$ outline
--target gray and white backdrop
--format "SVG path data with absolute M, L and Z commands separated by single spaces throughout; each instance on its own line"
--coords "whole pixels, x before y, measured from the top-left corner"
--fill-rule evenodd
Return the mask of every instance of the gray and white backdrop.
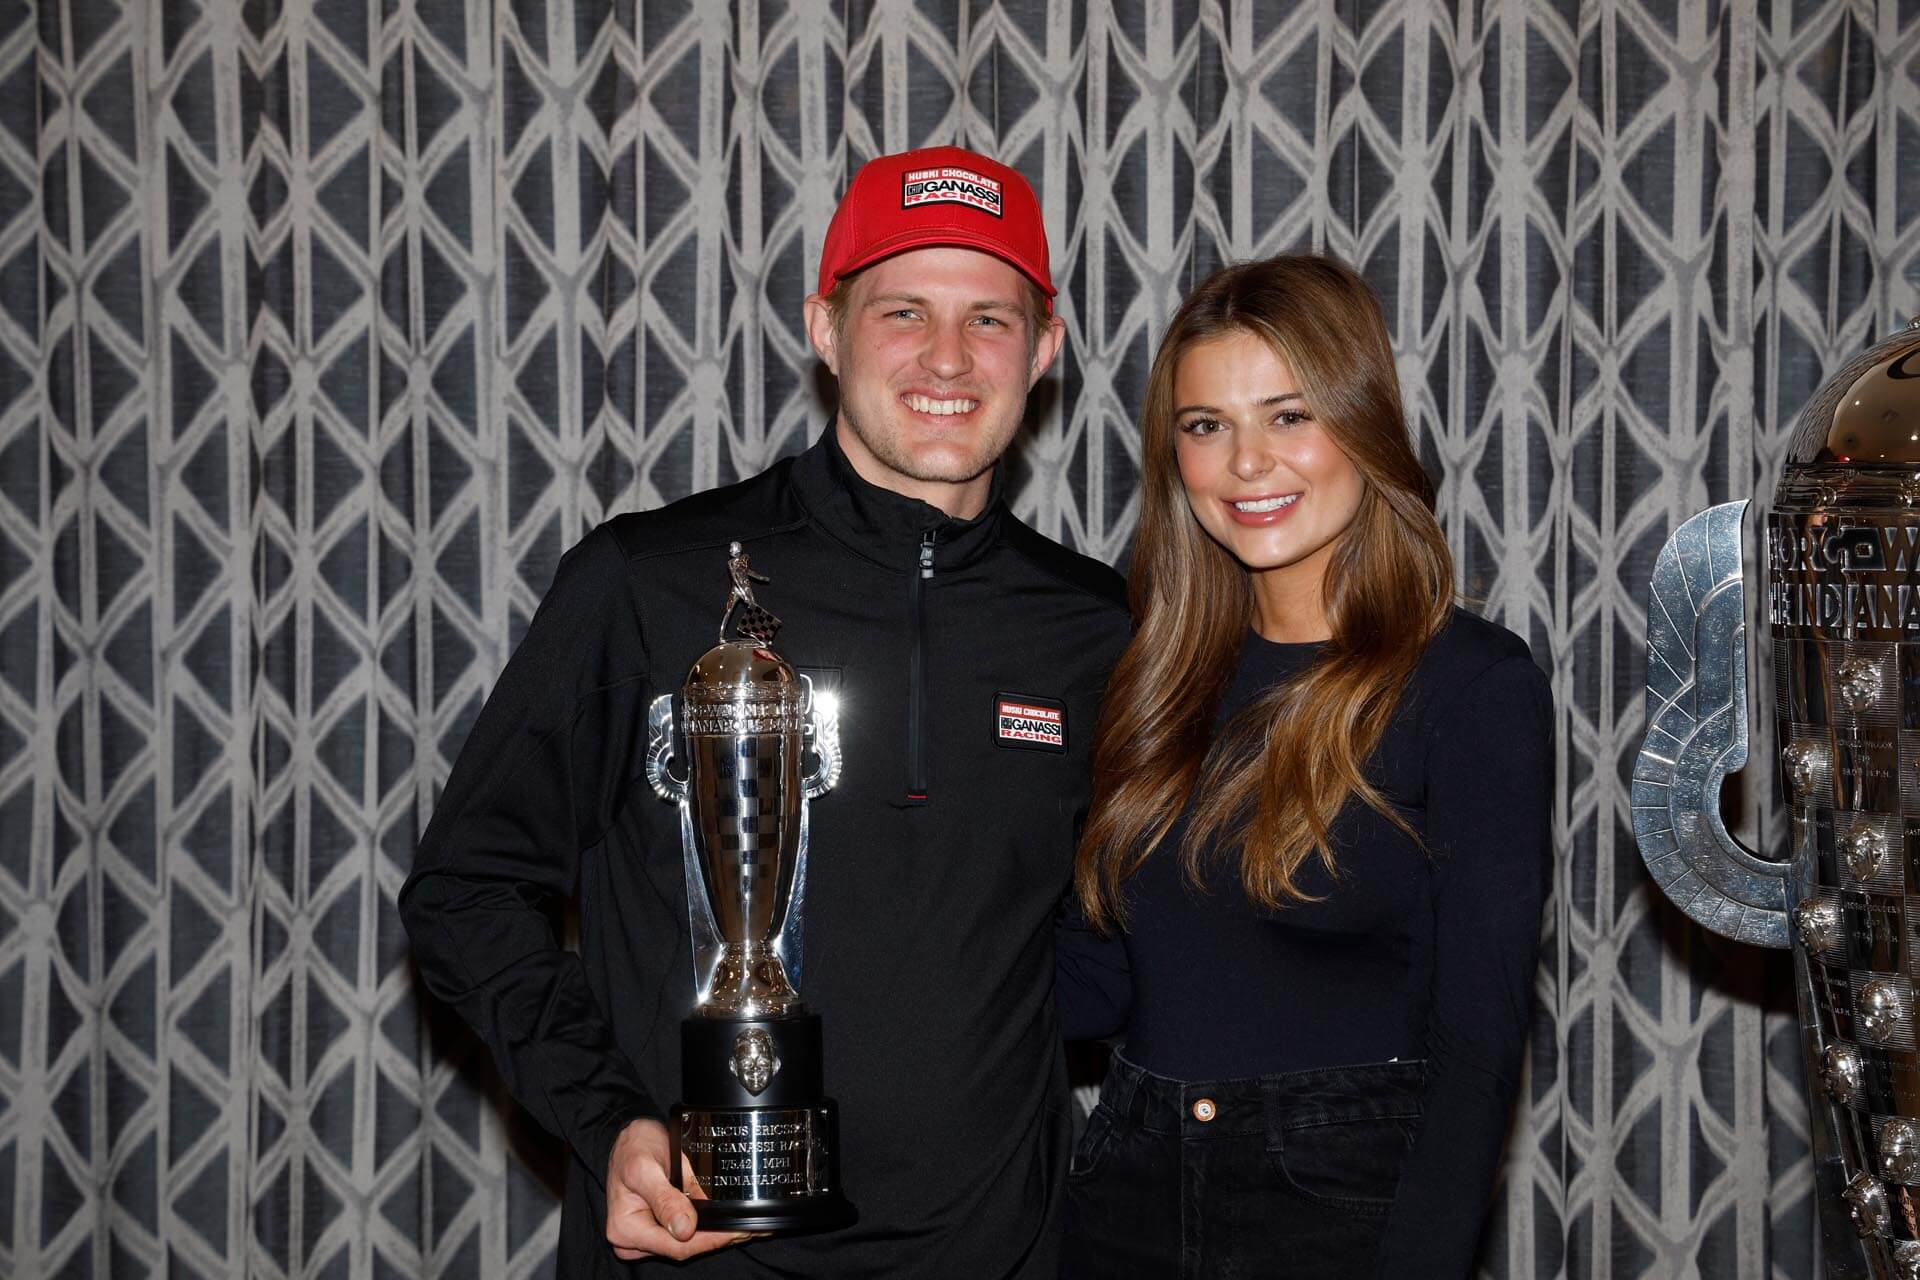
M 1558 862 L 1527 1082 L 1483 1262 L 1492 1277 L 1809 1277 L 1813 1265 L 1804 1115 L 1778 969 L 1684 925 L 1651 895 L 1631 840 L 1624 780 L 1641 730 L 1642 587 L 1672 524 L 1706 503 L 1771 487 L 1792 412 L 1835 363 L 1920 306 L 1920 4 L 1913 0 L 1200 3 L 522 0 L 0 0 L 0 1275 L 535 1277 L 551 1270 L 553 1148 L 508 1107 L 470 1040 L 420 1003 L 391 903 L 438 782 L 565 547 L 604 516 L 736 479 L 807 443 L 825 415 L 799 312 L 836 190 L 866 155 L 941 140 L 994 150 L 1031 177 L 1048 214 L 1070 340 L 1016 468 L 1016 508 L 1048 534 L 1117 562 L 1135 521 L 1136 447 L 1130 422 L 1153 341 L 1184 287 L 1220 261 L 1308 245 L 1358 260 L 1387 302 L 1412 413 L 1467 591 L 1531 641 L 1558 694 Z

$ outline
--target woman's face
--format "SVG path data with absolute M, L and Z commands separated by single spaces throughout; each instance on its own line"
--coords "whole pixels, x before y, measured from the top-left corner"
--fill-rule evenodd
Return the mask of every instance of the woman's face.
M 1192 512 L 1203 528 L 1255 575 L 1256 599 L 1264 602 L 1276 590 L 1291 598 L 1309 590 L 1315 602 L 1335 543 L 1358 512 L 1364 483 L 1357 469 L 1315 418 L 1285 360 L 1264 340 L 1251 333 L 1235 333 L 1195 343 L 1179 360 L 1174 379 L 1176 460 Z

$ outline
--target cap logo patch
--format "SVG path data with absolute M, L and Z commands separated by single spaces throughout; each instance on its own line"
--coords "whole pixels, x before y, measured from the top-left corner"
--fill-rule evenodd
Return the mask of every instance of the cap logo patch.
M 1002 216 L 1002 188 L 999 182 L 968 169 L 957 167 L 939 167 L 907 171 L 903 176 L 902 207 L 907 208 L 936 203 L 957 203 L 980 210 L 997 218 Z
M 1000 747 L 1064 753 L 1066 749 L 1065 704 L 1059 700 L 1016 694 L 998 694 L 995 701 L 995 742 Z

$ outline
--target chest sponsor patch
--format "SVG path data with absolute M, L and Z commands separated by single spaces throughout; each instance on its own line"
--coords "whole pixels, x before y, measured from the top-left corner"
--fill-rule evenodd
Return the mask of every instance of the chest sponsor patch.
M 995 696 L 995 743 L 1000 747 L 1064 753 L 1066 749 L 1066 709 L 1063 701 L 1035 696 L 1002 693 Z
M 964 168 L 951 166 L 907 171 L 903 176 L 902 207 L 907 208 L 936 203 L 956 203 L 980 210 L 996 217 L 1002 217 L 1002 188 L 998 181 Z

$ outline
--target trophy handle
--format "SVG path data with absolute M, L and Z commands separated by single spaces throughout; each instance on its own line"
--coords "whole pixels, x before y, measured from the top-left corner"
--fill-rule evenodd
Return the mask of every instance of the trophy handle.
M 1632 810 L 1637 843 L 1656 882 L 1687 916 L 1713 931 L 1746 943 L 1783 948 L 1789 945 L 1786 878 L 1790 863 L 1760 858 L 1742 846 L 1724 826 L 1719 803 L 1723 779 L 1743 768 L 1748 760 L 1746 599 L 1742 574 L 1742 519 L 1749 502 L 1743 500 L 1714 506 L 1681 523 L 1658 554 L 1649 589 L 1647 647 L 1647 730 L 1632 776 Z
M 676 802 L 685 798 L 687 791 L 687 779 L 674 776 L 674 699 L 672 694 L 662 694 L 652 700 L 648 709 L 649 743 L 646 761 L 646 772 L 649 783 L 660 798 L 669 802 Z
M 811 752 L 815 764 L 803 774 L 802 782 L 808 800 L 823 796 L 836 785 L 840 777 L 842 762 L 839 733 L 837 696 L 829 692 L 817 692 L 809 675 L 801 672 L 799 676 L 805 687 L 803 706 L 806 726 L 803 733 L 803 753 Z

